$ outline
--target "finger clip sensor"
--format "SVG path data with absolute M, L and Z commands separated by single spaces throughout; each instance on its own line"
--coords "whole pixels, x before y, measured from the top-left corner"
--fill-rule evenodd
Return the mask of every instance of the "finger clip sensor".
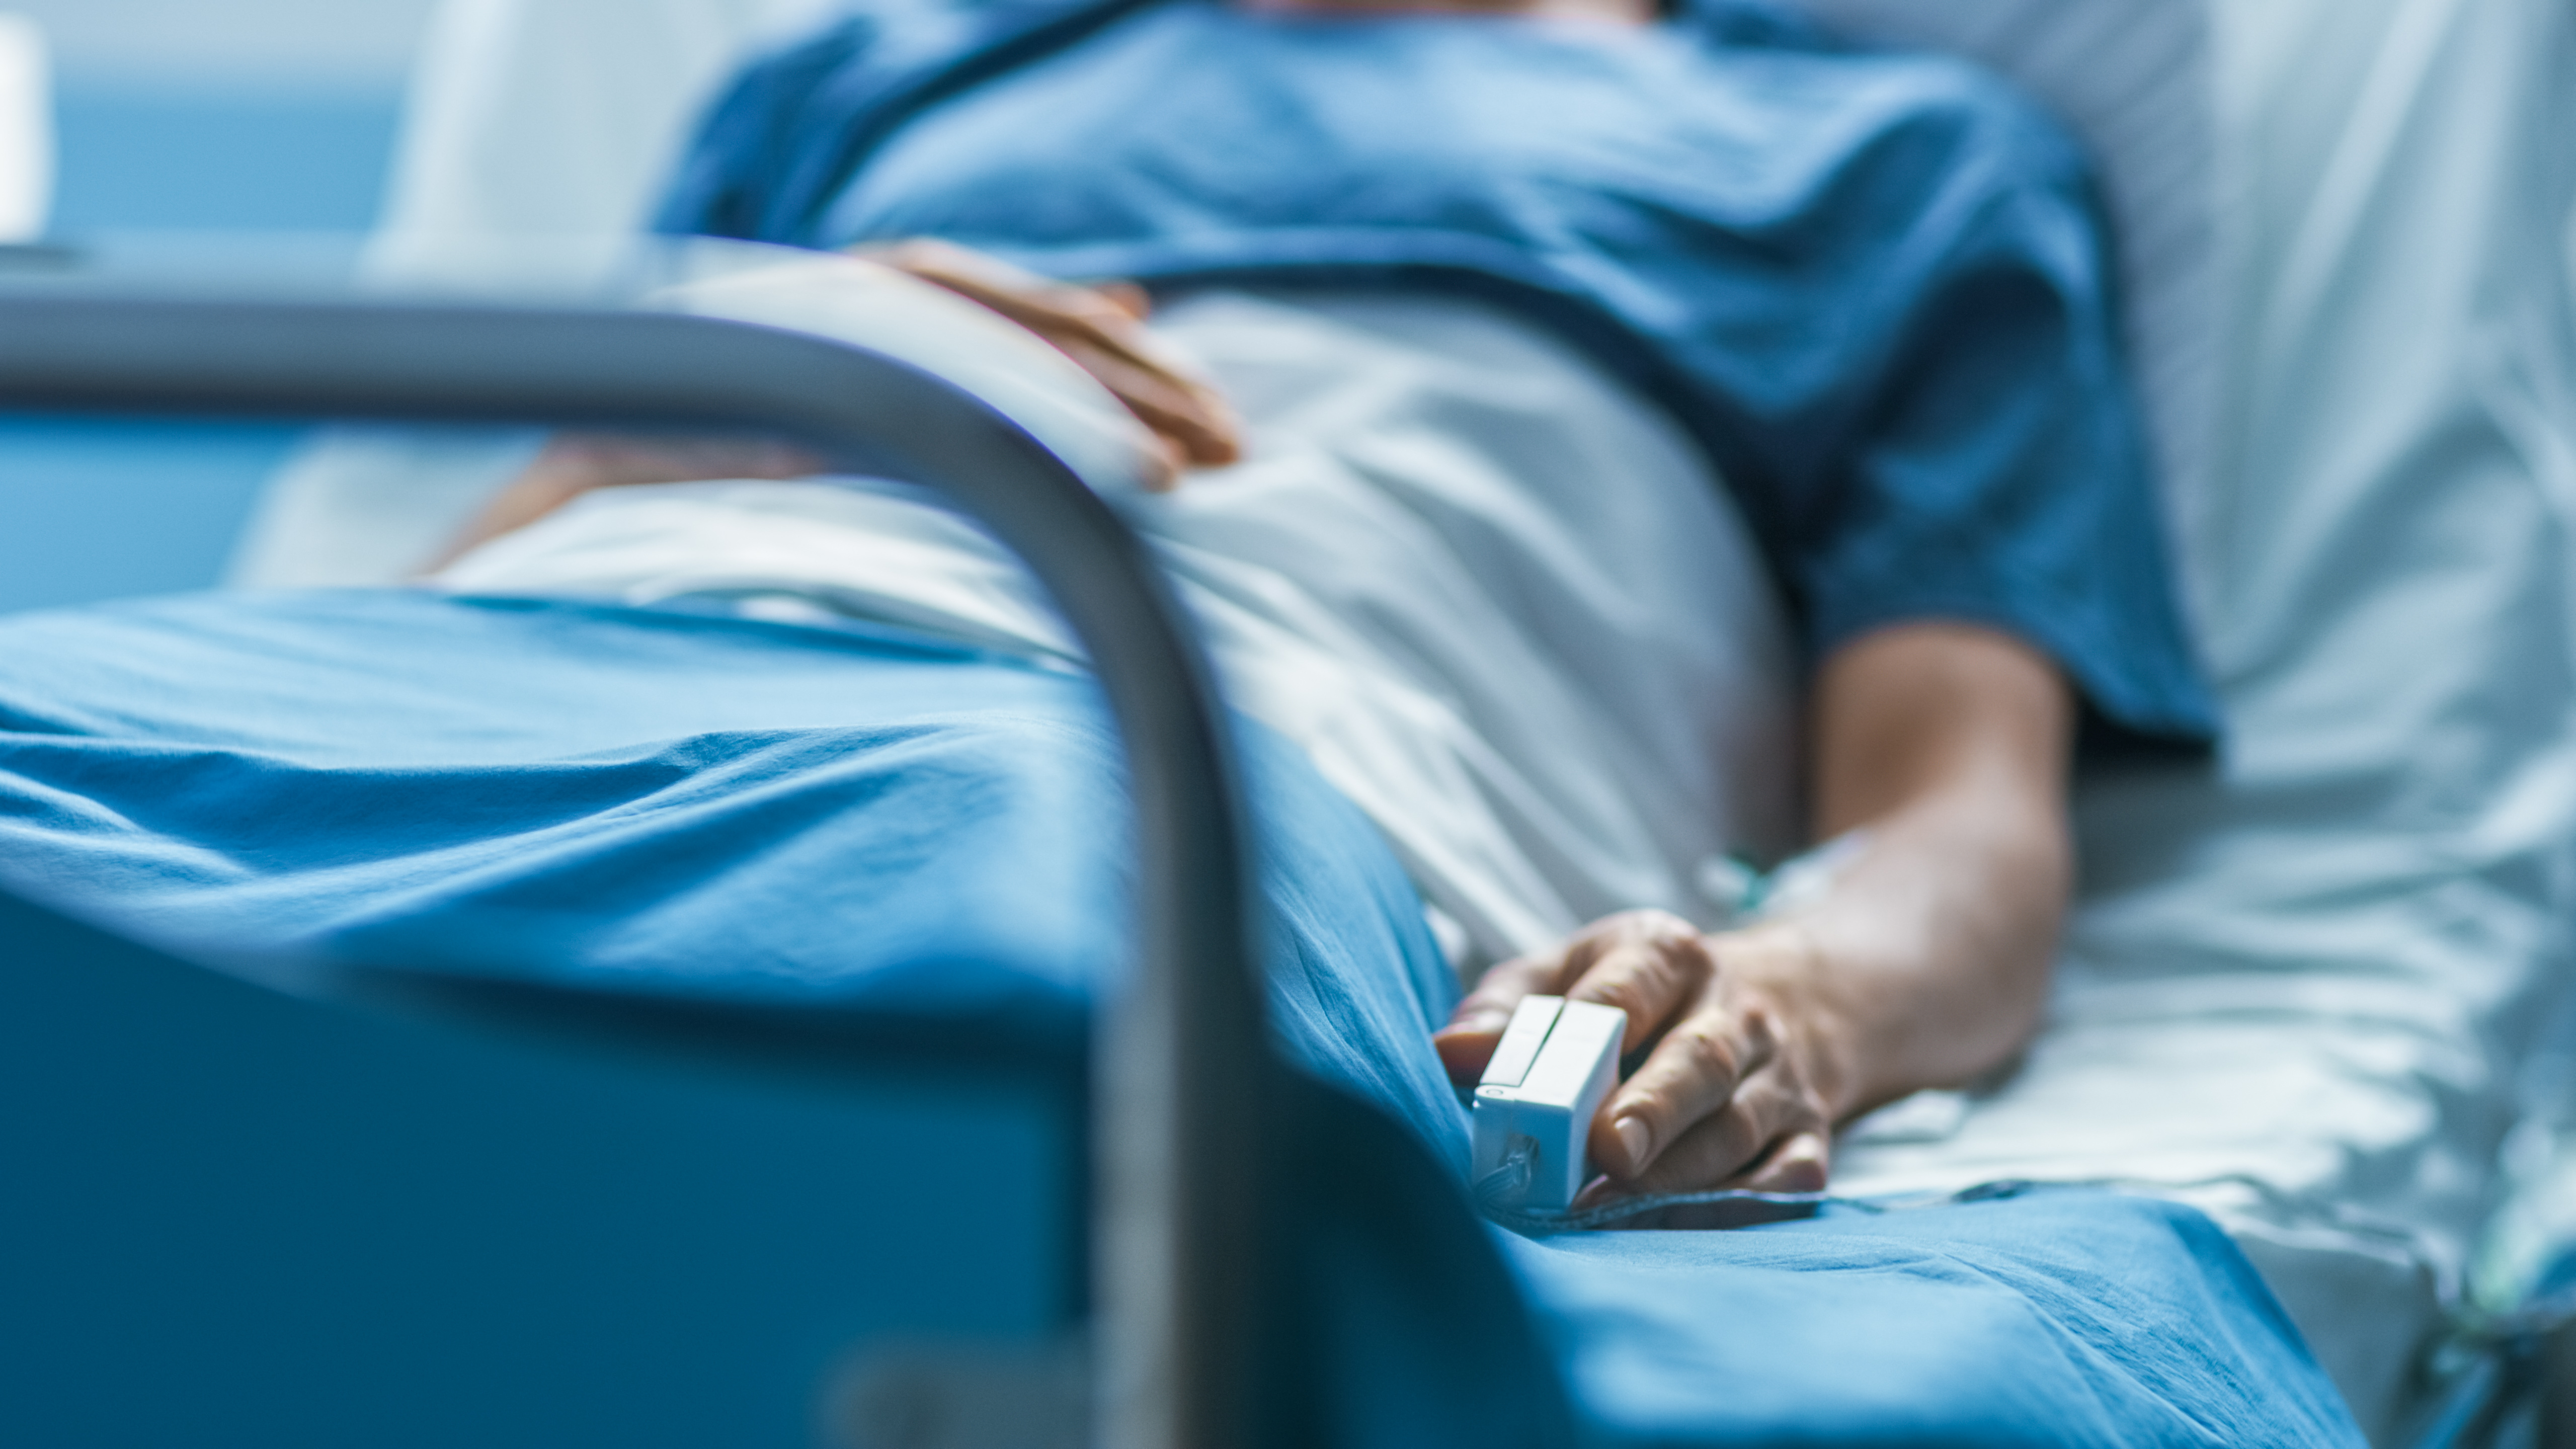
M 1472 1106 L 1474 1180 L 1483 1183 L 1526 1162 L 1526 1183 L 1511 1206 L 1531 1213 L 1563 1213 L 1593 1174 L 1585 1147 L 1590 1123 L 1618 1079 L 1619 1053 L 1627 1022 L 1624 1010 L 1550 996 L 1531 996 L 1520 1001 L 1475 1092 Z

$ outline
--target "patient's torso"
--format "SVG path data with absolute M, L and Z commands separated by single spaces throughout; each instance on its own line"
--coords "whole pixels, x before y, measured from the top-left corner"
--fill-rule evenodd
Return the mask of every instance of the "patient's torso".
M 1194 475 L 1178 493 L 1125 505 L 1174 572 L 1208 635 L 1233 703 L 1302 744 L 1322 772 L 1380 823 L 1432 905 L 1462 926 L 1479 958 L 1530 949 L 1600 913 L 1652 903 L 1710 919 L 1694 884 L 1699 863 L 1725 852 L 1777 850 L 1793 833 L 1791 638 L 1751 542 L 1698 453 L 1663 416 L 1545 333 L 1471 302 L 1390 296 L 1289 298 L 1207 293 L 1167 308 L 1157 325 L 1204 361 L 1245 415 L 1251 450 L 1241 466 Z M 998 545 L 905 487 L 720 482 L 602 492 L 463 561 L 445 581 L 473 591 L 601 594 L 637 601 L 727 593 L 771 614 L 819 605 L 1061 661 L 1074 653 L 1062 628 Z
M 2128 397 L 2093 189 L 2079 152 L 2036 106 L 1957 61 L 1841 47 L 1771 0 L 1676 0 L 1667 24 L 1625 27 L 1472 16 L 1279 17 L 1189 0 L 1040 0 L 1028 5 L 873 9 L 751 67 L 711 116 L 659 216 L 663 228 L 818 246 L 936 236 L 1058 278 L 1129 278 L 1167 294 L 1214 284 L 1444 292 L 1502 304 L 1574 345 L 1666 407 L 1721 471 L 1790 600 L 1807 659 L 1909 619 L 1964 619 L 2015 634 L 2055 659 L 2085 699 L 2088 741 L 2198 750 L 2216 724 L 2171 597 L 2141 435 Z
M 1421 237 L 1510 237 L 1532 191 L 1571 209 L 1562 225 L 1581 231 L 1611 209 L 1597 194 L 1606 175 L 1634 199 L 1686 216 L 1711 188 L 1711 174 L 1769 176 L 1773 190 L 1793 195 L 1819 183 L 1778 145 L 1777 99 L 1712 88 L 1706 53 L 1659 28 L 1505 17 L 1269 15 L 1223 5 L 1175 5 L 1129 17 L 1093 37 L 912 116 L 871 154 L 823 219 L 817 242 L 939 236 L 994 250 L 1094 246 L 1178 231 L 1217 247 L 1244 233 L 1321 238 L 1356 230 Z M 1704 103 L 1677 109 L 1676 89 Z

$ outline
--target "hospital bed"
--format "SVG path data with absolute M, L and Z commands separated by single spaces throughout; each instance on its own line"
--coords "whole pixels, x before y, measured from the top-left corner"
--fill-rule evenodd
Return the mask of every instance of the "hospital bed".
M 1097 1088 L 1100 1196 L 1097 1351 L 1104 1382 L 1134 1386 L 1101 1401 L 1103 1443 L 1234 1443 L 1259 1303 L 1238 1266 L 1258 1259 L 1257 1182 L 1271 1114 L 1245 882 L 1248 841 L 1205 668 L 1159 572 L 1065 460 L 1087 452 L 1079 437 L 1049 448 L 966 393 L 898 361 L 778 333 L 672 317 L 429 307 L 117 300 L 112 294 L 16 296 L 1 303 L 0 395 L 16 406 L 84 411 L 560 422 L 785 434 L 871 470 L 946 484 L 1030 561 L 1085 641 L 1125 741 L 1141 859 L 1137 978 L 1103 1028 Z M 83 1025 L 78 996 L 102 984 L 43 976 L 122 975 L 147 1016 L 192 991 L 258 1023 L 224 1050 L 304 1050 L 335 1025 L 188 979 L 189 970 L 11 901 L 13 950 L 34 949 L 9 1011 L 13 1033 Z M 656 1031 L 684 1051 L 806 1061 L 828 1073 L 889 1055 L 881 1045 L 775 1022 L 735 1021 L 669 1004 Z M 327 998 L 418 994 L 502 1018 L 612 1032 L 626 1026 L 614 1004 L 527 1000 L 459 978 L 400 977 L 338 967 L 296 989 Z M 876 1392 L 972 1401 L 991 1389 L 965 1367 L 933 1365 Z M 53 1085 L 30 1042 L 20 1040 L 21 1086 Z M 1079 1415 L 1079 1393 L 1048 1409 Z
M 248 1441 L 796 1441 L 921 1444 L 1124 1444 L 1743 1441 L 1929 1442 L 2129 1442 L 2130 1414 L 2168 1443 L 2212 1443 L 2195 1411 L 2274 1443 L 2335 1443 L 2350 1424 L 2239 1258 L 2203 1219 L 2102 1196 L 1984 1191 L 1949 1213 L 1815 1218 L 1793 1235 L 1577 1235 L 1527 1247 L 1480 1227 L 1439 1140 L 1458 1115 L 1444 1082 L 1407 1105 L 1369 1049 L 1429 1058 L 1426 1011 L 1375 1029 L 1352 1022 L 1447 971 L 1390 856 L 1294 753 L 1222 715 L 1162 577 L 1104 500 L 1138 463 L 993 352 L 957 355 L 945 294 L 889 282 L 881 348 L 667 309 L 728 300 L 696 264 L 642 312 L 430 301 L 212 299 L 72 278 L 0 295 L 0 400 L 48 409 L 513 421 L 787 436 L 853 473 L 941 485 L 1026 555 L 1092 651 L 1083 682 L 879 636 L 727 618 L 335 592 L 64 611 L 9 628 L 13 780 L 11 877 L 200 959 L 211 972 L 12 899 L 1 1025 L 11 1156 L 39 1166 L 10 1190 L 11 1361 L 0 1419 L 30 1438 L 155 1443 L 204 1414 L 210 1436 Z M 1044 931 L 1034 958 L 815 899 L 808 929 L 889 938 L 813 990 L 763 977 L 764 938 L 638 974 L 543 944 L 603 896 L 486 916 L 459 933 L 400 905 L 547 847 L 491 807 L 563 791 L 462 734 L 432 724 L 428 757 L 332 739 L 351 725 L 397 737 L 443 693 L 509 674 L 508 651 L 544 638 L 560 694 L 511 693 L 520 729 L 581 698 L 616 730 L 660 735 L 649 700 L 718 683 L 757 693 L 801 670 L 828 695 L 877 694 L 929 673 L 948 718 L 990 691 L 1006 724 L 1098 690 L 1118 723 L 1141 863 L 1133 958 L 1103 975 L 1049 973 L 1080 948 Z M 1091 1272 L 1038 1318 L 1083 1334 L 1053 1351 L 869 1343 L 851 1327 L 868 1253 L 832 1230 L 854 1199 L 921 1188 L 841 1114 L 852 1077 L 894 1071 L 951 1073 L 988 1092 L 1016 1077 L 1091 1107 Z M 658 785 L 622 806 L 574 803 L 574 818 L 620 835 L 670 822 L 679 760 L 794 734 L 830 777 L 937 742 L 930 775 L 876 774 L 797 808 L 917 831 L 875 795 L 976 774 L 972 737 L 861 711 L 862 729 L 784 731 L 756 708 L 752 735 L 700 730 L 663 759 L 566 761 L 611 786 L 638 766 Z M 273 949 L 235 928 L 298 908 L 270 886 L 366 870 L 415 820 L 430 831 L 429 875 L 355 896 L 393 911 Z M 1791 1416 L 1741 1352 L 1766 1342 L 1821 1372 L 1892 1371 L 1876 1395 Z M 1044 860 L 1022 852 L 968 906 L 1046 914 Z M 319 1346 L 339 1372 L 243 1361 L 312 1342 L 314 1313 L 340 1313 L 375 1349 Z M 615 653 L 711 641 L 747 669 L 720 681 Z M 1819 1360 L 1801 1341 L 1850 1345 L 1892 1284 L 1904 1317 L 1864 1359 Z M 1658 1310 L 1695 1302 L 1738 1352 L 1705 1359 Z M 1977 1362 L 2018 1388 L 2002 1411 L 1955 1389 Z M 729 814 L 778 793 L 718 766 L 716 803 Z M 730 879 L 753 887 L 759 856 L 800 836 L 753 827 Z M 339 656 L 223 645 L 283 627 Z M 1957 1342 L 1919 1337 L 1926 1308 L 1985 1325 Z M 1005 332 L 1019 360 L 1077 378 L 1062 359 Z M 719 842 L 682 833 L 653 858 L 678 865 Z M 865 847 L 832 855 L 852 874 L 882 868 Z M 1045 753 L 1050 734 L 1004 731 L 1008 748 Z M 1355 1071 L 1294 1049 L 1361 1050 Z M 452 820 L 435 797 L 484 789 Z M 1614 1391 L 1642 1369 L 1665 1395 Z
M 1844 1156 L 1844 1190 L 1891 1192 L 2021 1176 L 2118 1181 L 2206 1206 L 2252 1251 L 2369 1422 L 2391 1425 L 2410 1391 L 2413 1356 L 2477 1271 L 2501 1294 L 2552 1219 L 2547 1200 L 2509 1205 L 2522 1245 L 2473 1262 L 2473 1242 L 2495 1203 L 2494 1155 L 2517 1116 L 2516 1177 L 2544 1188 L 2557 1179 L 2545 1075 L 2556 989 L 2563 981 L 2569 810 L 2562 579 L 2569 477 L 2567 175 L 2542 138 L 2566 134 L 2566 17 L 2542 5 L 2417 3 L 2352 18 L 2324 45 L 2323 9 L 2219 10 L 2221 116 L 2234 138 L 2233 295 L 2261 300 L 2259 324 L 2224 336 L 2240 414 L 2212 433 L 2210 483 L 2176 513 L 2192 562 L 2205 645 L 2229 698 L 2235 751 L 2219 779 L 2140 775 L 2091 783 L 2083 807 L 2092 878 L 2052 1029 L 2018 1075 L 1969 1101 L 1931 1102 L 1858 1130 Z M 307 470 L 253 543 L 281 571 L 279 539 L 329 525 L 326 508 L 288 506 L 330 491 Z M 2171 1095 L 2177 1111 L 2138 1112 L 2141 1083 Z M 2308 84 L 2279 82 L 2295 55 Z

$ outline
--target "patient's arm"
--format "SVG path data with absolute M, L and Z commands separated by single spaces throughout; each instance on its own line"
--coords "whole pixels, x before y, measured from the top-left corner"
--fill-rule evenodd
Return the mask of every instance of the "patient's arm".
M 1590 1149 L 1617 1191 L 1668 1192 L 1726 1185 L 1799 1192 L 1824 1186 L 1832 1125 L 1917 1088 L 1961 1084 L 2009 1058 L 2038 1022 L 2072 867 L 2062 808 L 2071 708 L 2067 688 L 2043 657 L 2005 635 L 1973 626 L 1924 623 L 1887 628 L 1842 648 L 1823 666 L 1815 700 L 1816 820 L 1823 835 L 1865 828 L 1868 844 L 1817 902 L 1786 917 L 1707 937 L 1663 912 L 1632 913 L 1596 923 L 1558 951 L 1496 967 L 1462 1005 L 1438 1044 L 1454 1076 L 1473 1081 L 1520 996 L 1555 991 L 1628 1011 L 1628 1051 L 1654 1046 L 1594 1121 Z
M 793 479 L 823 471 L 820 462 L 787 445 L 759 439 L 636 437 L 568 433 L 555 436 L 530 464 L 498 492 L 443 551 L 422 568 L 433 573 L 483 543 L 550 514 L 579 495 L 598 488 L 713 479 Z

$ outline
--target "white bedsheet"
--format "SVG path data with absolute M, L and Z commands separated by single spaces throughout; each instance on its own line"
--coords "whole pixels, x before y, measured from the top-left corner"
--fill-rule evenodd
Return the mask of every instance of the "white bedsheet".
M 1328 779 L 1378 823 L 1470 968 L 1552 945 L 1590 919 L 1654 905 L 1714 926 L 1729 905 L 1703 892 L 1704 867 L 1733 853 L 1774 858 L 1795 841 L 1795 647 L 1755 546 L 1702 456 L 1672 420 L 1551 333 L 1478 302 L 1394 296 L 1272 298 L 1227 291 L 1183 299 L 1157 317 L 1163 336 L 1203 361 L 1245 419 L 1249 456 L 1161 498 L 1121 491 L 1122 511 L 1154 545 L 1202 628 L 1230 701 L 1299 744 Z M 718 482 L 604 490 L 464 556 L 436 581 L 472 593 L 604 597 L 645 604 L 693 594 L 801 601 L 1003 649 L 1066 660 L 1075 648 L 1034 583 L 992 539 L 901 486 Z M 836 295 L 884 287 L 859 263 L 783 268 L 696 294 L 703 310 L 824 321 Z
M 2217 8 L 2231 188 L 2236 402 L 2219 470 L 2206 644 L 2233 732 L 2216 778 L 2154 773 L 2094 784 L 2081 797 L 2086 884 L 2049 1027 L 2025 1063 L 1942 1141 L 1851 1146 L 1841 1160 L 1840 1186 L 1873 1191 L 2014 1176 L 2146 1180 L 2211 1209 L 2249 1249 L 2373 1431 L 2386 1434 L 2416 1340 L 2460 1271 L 2491 1201 L 2495 1151 L 2518 1108 L 2519 1064 L 2565 1003 L 2576 799 L 2568 566 L 2576 536 L 2576 317 L 2556 251 L 2576 179 L 2576 12 L 2555 0 L 2228 0 Z

